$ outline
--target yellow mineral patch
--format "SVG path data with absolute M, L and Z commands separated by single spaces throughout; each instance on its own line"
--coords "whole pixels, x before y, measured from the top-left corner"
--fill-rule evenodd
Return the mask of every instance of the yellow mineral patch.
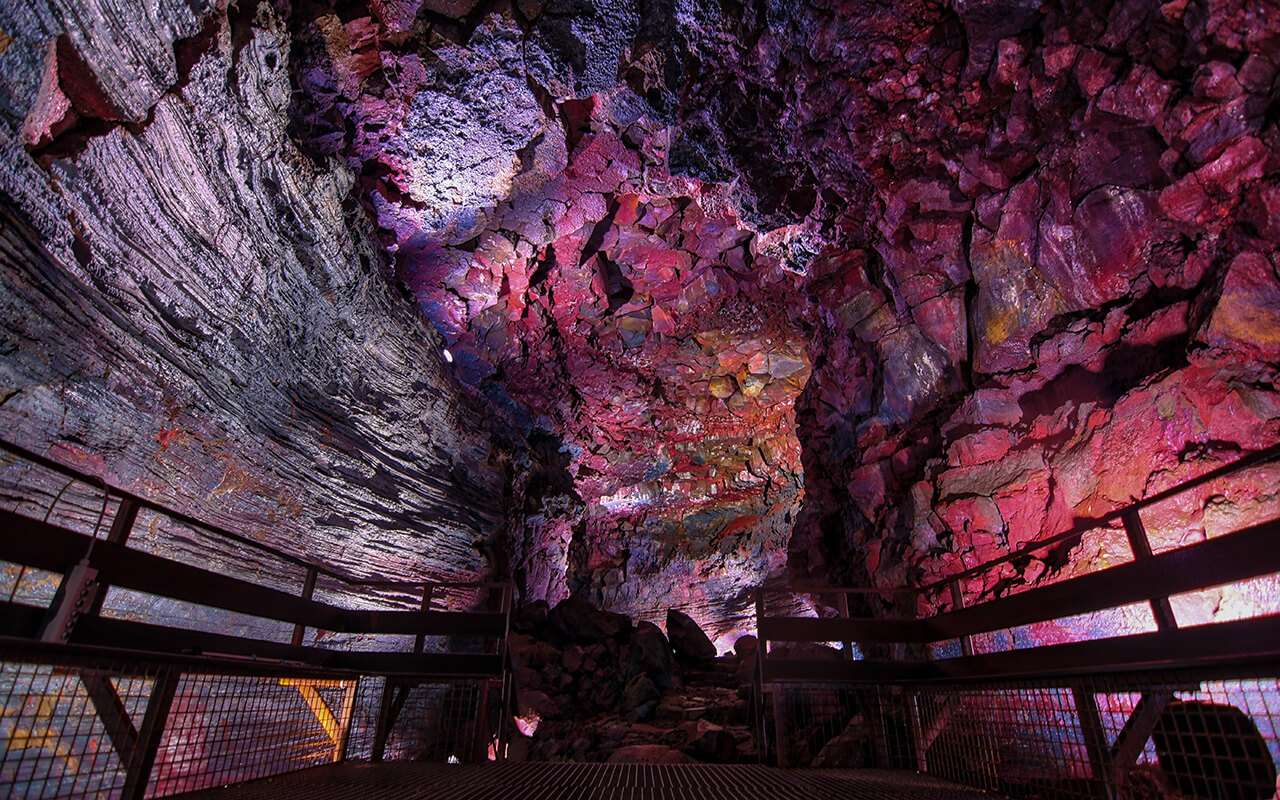
M 1280 310 L 1250 293 L 1237 291 L 1223 294 L 1212 317 L 1212 328 L 1218 335 L 1235 340 L 1250 342 L 1265 346 L 1280 346 Z
M 1000 309 L 988 318 L 985 339 L 989 344 L 1001 344 L 1009 338 L 1017 325 L 1018 317 L 1018 307 L 1008 305 Z
M 727 398 L 733 394 L 736 388 L 734 379 L 730 376 L 716 376 L 711 379 L 708 386 L 710 393 L 714 396 L 721 399 Z

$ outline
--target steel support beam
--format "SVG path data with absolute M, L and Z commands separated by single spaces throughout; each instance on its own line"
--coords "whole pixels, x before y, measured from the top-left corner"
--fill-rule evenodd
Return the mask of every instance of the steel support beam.
M 145 797 L 154 763 L 180 678 L 180 673 L 171 669 L 166 669 L 157 674 L 138 735 L 138 743 L 126 768 L 126 777 L 121 793 L 122 800 L 141 800 Z
M 89 697 L 114 749 L 123 763 L 127 764 L 131 762 L 138 747 L 139 735 L 109 675 L 104 672 L 93 670 L 83 670 L 78 673 Z
M 1078 684 L 1070 687 L 1091 771 L 1090 791 L 1097 800 L 1115 800 L 1115 787 L 1110 783 L 1111 771 L 1110 753 L 1108 749 L 1099 711 L 1094 695 L 1087 687 Z
M 1139 511 L 1135 509 L 1124 514 L 1122 518 L 1127 537 L 1134 557 L 1134 561 L 1138 562 L 1154 558 L 1147 533 L 1141 519 Z M 1178 626 L 1167 594 L 1151 596 L 1149 602 L 1158 630 L 1175 630 Z

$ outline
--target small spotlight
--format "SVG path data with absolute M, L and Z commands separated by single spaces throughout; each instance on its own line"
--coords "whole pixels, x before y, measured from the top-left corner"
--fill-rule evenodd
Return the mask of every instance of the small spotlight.
M 454 359 L 452 353 L 447 348 L 442 350 L 443 356 L 447 363 L 452 363 Z

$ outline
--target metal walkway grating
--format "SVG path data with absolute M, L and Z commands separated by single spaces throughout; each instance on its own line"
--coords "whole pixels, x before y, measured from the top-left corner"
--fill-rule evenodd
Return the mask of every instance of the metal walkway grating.
M 516 763 L 481 765 L 453 765 L 418 763 L 347 763 L 326 766 L 234 786 L 174 796 L 173 800 L 315 800 L 358 797 L 367 800 L 685 800 L 935 800 L 991 800 L 997 796 L 932 777 L 905 771 L 871 770 L 782 770 L 760 766 L 676 765 L 620 765 L 564 763 Z

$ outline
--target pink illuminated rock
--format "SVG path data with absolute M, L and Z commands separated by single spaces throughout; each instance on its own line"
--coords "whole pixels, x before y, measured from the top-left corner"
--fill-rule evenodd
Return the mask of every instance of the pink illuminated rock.
M 58 47 L 52 44 L 48 49 L 39 91 L 34 106 L 24 121 L 22 132 L 23 144 L 31 148 L 46 145 L 73 124 L 75 114 L 70 100 L 59 85 Z
M 1021 242 L 1005 239 L 975 243 L 971 259 L 980 290 L 971 311 L 977 345 L 974 361 L 974 368 L 986 373 L 998 373 L 1028 367 L 1032 362 L 1030 339 L 1046 327 L 1052 319 L 1069 307 L 1056 289 L 1029 258 L 1028 251 Z

